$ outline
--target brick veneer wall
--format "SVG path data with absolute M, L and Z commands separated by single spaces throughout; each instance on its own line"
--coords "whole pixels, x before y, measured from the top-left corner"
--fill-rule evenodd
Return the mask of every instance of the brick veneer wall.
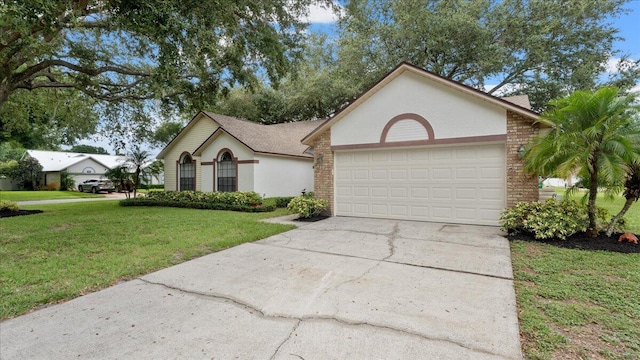
M 531 120 L 507 110 L 507 141 L 506 145 L 507 157 L 507 207 L 513 207 L 517 202 L 528 201 L 537 201 L 539 196 L 538 191 L 538 177 L 529 175 L 523 172 L 523 161 L 518 158 L 518 150 L 520 146 L 529 144 L 538 133 L 539 127 L 531 125 Z
M 331 149 L 331 131 L 329 128 L 319 136 L 314 142 L 312 146 L 314 154 L 314 192 L 316 197 L 327 200 L 329 206 L 328 215 L 334 216 L 334 211 L 333 207 L 334 203 L 334 176 L 333 172 L 334 164 L 334 155 Z

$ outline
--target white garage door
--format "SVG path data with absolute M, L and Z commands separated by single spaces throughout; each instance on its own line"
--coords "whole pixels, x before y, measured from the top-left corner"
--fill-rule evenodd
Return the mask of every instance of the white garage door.
M 491 145 L 452 146 L 433 148 L 354 151 L 335 152 L 336 215 L 342 216 L 369 217 L 486 225 L 497 225 L 500 213 L 506 204 L 505 157 L 505 144 L 489 144 Z

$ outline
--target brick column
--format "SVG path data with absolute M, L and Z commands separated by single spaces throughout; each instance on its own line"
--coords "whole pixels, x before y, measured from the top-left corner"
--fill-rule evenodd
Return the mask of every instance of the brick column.
M 507 111 L 507 141 L 506 145 L 507 157 L 506 161 L 507 169 L 507 207 L 512 207 L 518 202 L 538 200 L 538 177 L 525 174 L 523 170 L 524 165 L 522 160 L 518 156 L 518 150 L 522 144 L 526 146 L 538 135 L 538 126 L 531 126 L 531 120 L 521 115 Z
M 333 172 L 334 164 L 334 154 L 331 148 L 331 129 L 328 129 L 321 134 L 314 142 L 312 146 L 314 154 L 314 189 L 315 197 L 327 200 L 329 206 L 328 211 L 329 215 L 334 216 L 334 211 L 333 207 L 334 203 L 334 176 Z

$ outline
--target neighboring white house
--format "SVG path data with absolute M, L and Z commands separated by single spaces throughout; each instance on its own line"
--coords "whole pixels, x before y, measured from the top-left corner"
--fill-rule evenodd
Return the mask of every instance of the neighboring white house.
M 27 150 L 24 156 L 28 156 L 37 160 L 43 168 L 43 174 L 39 185 L 42 187 L 60 185 L 60 173 L 64 171 L 68 172 L 73 178 L 75 183 L 74 188 L 77 189 L 79 184 L 89 179 L 100 178 L 104 178 L 104 174 L 109 170 L 124 165 L 127 159 L 123 156 L 118 156 L 98 154 L 90 154 L 67 152 L 32 150 Z M 160 179 L 154 178 L 151 183 L 157 183 Z M 159 178 L 163 178 L 162 174 Z
M 184 128 L 156 157 L 165 161 L 165 190 L 238 191 L 254 191 L 266 197 L 299 195 L 303 190 L 308 192 L 313 190 L 313 156 L 306 151 L 308 147 L 299 141 L 321 123 L 314 121 L 306 121 L 269 125 L 264 125 L 227 116 L 206 112 L 199 112 Z

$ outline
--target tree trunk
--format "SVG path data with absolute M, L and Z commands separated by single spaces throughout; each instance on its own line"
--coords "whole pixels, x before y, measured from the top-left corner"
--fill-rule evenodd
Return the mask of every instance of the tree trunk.
M 598 185 L 598 178 L 596 161 L 594 160 L 592 163 L 592 171 L 590 175 L 589 193 L 588 204 L 588 218 L 589 222 L 587 230 L 587 236 L 594 238 L 598 236 L 598 231 L 596 221 L 596 201 Z
M 628 210 L 634 201 L 636 199 L 632 198 L 627 198 L 625 203 L 623 207 L 620 212 L 616 215 L 614 217 L 608 227 L 606 233 L 607 236 L 610 237 L 613 231 L 615 226 L 617 223 L 624 215 Z

